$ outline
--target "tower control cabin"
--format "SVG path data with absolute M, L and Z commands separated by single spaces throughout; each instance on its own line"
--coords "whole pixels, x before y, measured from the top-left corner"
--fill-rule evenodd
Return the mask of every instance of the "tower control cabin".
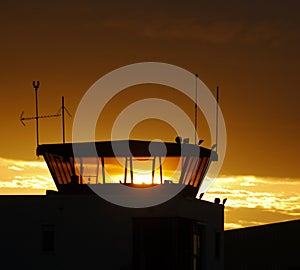
M 222 204 L 207 202 L 196 197 L 211 162 L 217 162 L 217 153 L 209 149 L 191 144 L 182 144 L 181 141 L 164 143 L 158 142 L 124 140 L 91 143 L 63 144 L 47 144 L 38 146 L 37 155 L 43 156 L 57 188 L 55 191 L 47 191 L 45 196 L 0 196 L 0 210 L 2 214 L 0 228 L 3 233 L 0 243 L 1 264 L 14 269 L 81 269 L 140 270 L 152 269 L 173 270 L 223 270 L 224 264 L 223 238 L 224 228 L 224 208 Z

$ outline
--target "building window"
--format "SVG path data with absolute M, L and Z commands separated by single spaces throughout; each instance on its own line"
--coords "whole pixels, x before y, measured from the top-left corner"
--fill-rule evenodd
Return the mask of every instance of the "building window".
M 54 226 L 52 225 L 42 225 L 42 252 L 46 254 L 53 254 L 55 250 L 55 233 Z

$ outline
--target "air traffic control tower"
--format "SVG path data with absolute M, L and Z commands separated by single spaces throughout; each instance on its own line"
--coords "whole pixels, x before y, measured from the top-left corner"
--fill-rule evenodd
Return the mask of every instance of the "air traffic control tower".
M 224 232 L 224 208 L 222 204 L 209 202 L 198 198 L 197 194 L 211 162 L 217 162 L 217 154 L 210 149 L 187 143 L 182 143 L 179 139 L 174 142 L 156 142 L 128 140 L 85 143 L 44 144 L 37 147 L 37 155 L 43 156 L 57 188 L 57 191 L 47 191 L 45 196 L 0 196 L 0 208 L 2 215 L 0 230 L 6 233 L 1 237 L 0 250 L 2 265 L 26 269 L 84 269 L 139 270 L 157 269 L 168 270 L 223 270 L 224 266 L 223 236 Z

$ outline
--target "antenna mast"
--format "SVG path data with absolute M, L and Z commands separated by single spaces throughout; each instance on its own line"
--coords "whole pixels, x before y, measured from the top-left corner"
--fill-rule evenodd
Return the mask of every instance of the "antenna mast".
M 65 107 L 64 96 L 62 96 L 62 105 L 61 109 L 62 123 L 62 133 L 63 145 L 65 142 L 65 110 L 70 117 L 71 117 L 71 115 L 67 108 Z
M 63 139 L 63 145 L 65 142 L 65 120 L 64 113 L 65 109 L 64 102 L 64 96 L 62 96 L 62 131 L 63 135 L 62 133 Z
M 216 153 L 218 149 L 218 119 L 219 103 L 219 88 L 217 85 L 216 92 Z
M 198 74 L 195 74 L 195 117 L 194 128 L 195 126 L 194 140 L 195 146 L 197 143 L 197 106 L 198 108 L 197 101 L 197 88 Z
M 36 118 L 36 138 L 37 148 L 39 145 L 39 131 L 38 118 L 39 120 L 38 111 L 38 91 L 40 84 L 40 83 L 38 80 L 37 82 L 33 81 L 33 86 L 35 90 L 35 94 L 36 112 L 35 120 Z

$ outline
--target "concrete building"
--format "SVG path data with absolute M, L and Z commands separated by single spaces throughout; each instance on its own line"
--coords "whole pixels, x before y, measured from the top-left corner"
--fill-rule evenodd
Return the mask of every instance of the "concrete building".
M 300 270 L 300 261 L 299 257 L 300 251 L 300 220 L 295 220 L 270 224 L 230 230 L 225 231 L 224 237 L 225 257 L 225 270 L 248 270 L 252 269 L 259 270 Z
M 224 251 L 223 247 L 224 227 L 224 205 L 217 203 L 213 203 L 197 199 L 196 195 L 210 163 L 218 158 L 213 151 L 195 145 L 175 143 L 166 143 L 165 161 L 160 160 L 162 153 L 159 143 L 149 153 L 150 142 L 130 141 L 117 142 L 119 151 L 117 155 L 112 150 L 112 142 L 102 142 L 96 143 L 97 157 L 91 157 L 88 151 L 83 151 L 78 161 L 74 158 L 71 144 L 40 145 L 36 152 L 43 156 L 49 168 L 58 191 L 49 191 L 43 196 L 0 196 L 1 223 L 0 260 L 2 269 L 93 269 L 126 270 L 133 269 L 194 270 L 199 269 L 224 270 Z M 136 194 L 146 194 L 156 189 L 169 189 L 173 186 L 182 188 L 173 197 L 162 203 L 146 207 L 126 207 L 109 202 L 94 192 L 93 188 L 109 188 L 109 193 L 121 186 Z M 145 174 L 142 182 L 137 182 L 137 160 L 150 162 L 149 183 L 145 183 Z M 180 174 L 171 179 L 168 173 L 175 162 L 168 162 L 168 157 L 180 165 Z M 115 164 L 115 157 L 121 157 L 124 162 L 121 167 L 124 173 L 121 180 L 118 167 L 108 165 Z M 107 173 L 113 167 L 118 181 L 114 183 Z M 127 148 L 119 147 L 129 142 L 130 154 Z M 85 150 L 87 144 L 81 144 Z M 194 150 L 199 148 L 200 152 Z

